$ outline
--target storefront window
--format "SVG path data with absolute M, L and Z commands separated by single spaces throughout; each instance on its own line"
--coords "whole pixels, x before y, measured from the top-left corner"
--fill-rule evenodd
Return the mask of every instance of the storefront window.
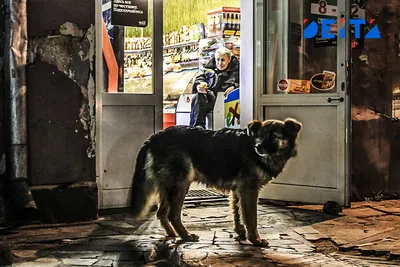
M 201 3 L 197 1 L 190 1 L 164 0 L 163 63 L 163 96 L 166 104 L 173 104 L 178 98 L 181 93 L 191 93 L 191 81 L 211 57 L 216 48 L 226 44 L 239 55 L 239 37 L 235 38 L 235 31 L 230 34 L 224 34 L 220 32 L 223 28 L 223 12 L 211 14 L 208 13 L 217 7 L 228 6 L 236 6 L 238 11 L 232 13 L 232 18 L 229 17 L 229 24 L 240 24 L 240 0 L 221 0 L 215 1 L 208 0 Z M 119 86 L 119 92 L 141 94 L 154 94 L 152 83 L 152 11 L 153 1 L 149 0 L 149 13 L 148 26 L 144 28 L 125 27 L 118 30 L 124 32 L 123 36 L 124 42 L 123 53 L 119 56 L 117 44 L 113 47 L 122 67 L 119 73 L 123 73 Z M 121 39 L 121 34 L 114 39 Z M 214 35 L 215 39 L 208 39 Z
M 153 1 L 149 0 L 148 26 L 145 28 L 125 27 L 124 38 L 123 71 L 123 75 L 121 83 L 124 87 L 119 90 L 125 93 L 144 94 L 153 94 L 154 92 L 152 84 L 152 67 L 153 63 L 152 54 L 152 43 Z
M 148 22 L 145 28 L 116 26 L 111 24 L 111 0 L 103 0 L 103 16 L 107 29 L 112 48 L 118 67 L 117 71 L 113 70 L 118 76 L 118 85 L 116 89 L 110 90 L 108 85 L 107 93 L 146 94 L 158 94 L 162 88 L 164 118 L 164 127 L 177 124 L 175 116 L 179 99 L 185 94 L 192 94 L 192 87 L 194 79 L 203 71 L 205 66 L 213 57 L 216 50 L 221 47 L 227 47 L 236 58 L 240 61 L 240 0 L 205 0 L 201 1 L 193 0 L 162 0 L 163 8 L 163 30 L 162 34 L 163 46 L 163 57 L 161 62 L 153 61 L 153 43 L 154 39 L 153 26 L 153 0 L 148 0 Z M 159 81 L 153 72 L 155 67 L 160 67 L 162 64 L 163 74 L 163 82 L 162 87 L 154 88 L 153 80 Z M 235 97 L 231 98 L 238 102 L 239 90 L 231 90 L 236 92 Z M 185 98 L 186 106 L 190 107 L 189 98 Z M 190 112 L 190 108 L 185 108 L 184 113 Z M 239 108 L 235 108 L 237 118 Z M 160 38 L 159 32 L 155 37 Z M 187 122 L 178 122 L 182 124 Z
M 102 13 L 105 26 L 109 39 L 109 44 L 103 44 L 103 53 L 105 53 L 108 83 L 106 87 L 106 92 L 111 93 L 124 93 L 147 94 L 154 94 L 152 83 L 152 36 L 153 8 L 153 0 L 148 0 L 147 26 L 145 28 L 121 26 L 112 24 L 112 4 L 111 0 L 103 0 L 102 9 Z M 114 76 L 117 76 L 117 85 L 114 86 Z M 108 57 L 107 54 L 114 54 Z
M 336 85 L 337 51 L 337 42 L 336 37 L 331 39 L 323 39 L 321 33 L 321 19 L 336 19 L 336 1 L 326 0 L 312 0 L 308 1 L 296 0 L 271 0 L 269 1 L 261 1 L 264 7 L 262 16 L 264 27 L 259 24 L 258 28 L 260 32 L 259 44 L 263 52 L 263 62 L 264 81 L 262 81 L 264 90 L 264 94 L 308 94 L 337 93 Z M 304 30 L 311 22 L 317 22 L 319 29 L 315 37 L 306 39 L 303 34 Z M 336 25 L 329 25 L 329 32 L 336 33 Z

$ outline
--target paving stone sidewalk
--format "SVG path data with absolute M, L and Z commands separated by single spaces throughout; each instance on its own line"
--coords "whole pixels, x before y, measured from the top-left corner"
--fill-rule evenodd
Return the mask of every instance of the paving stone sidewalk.
M 314 241 L 330 241 L 330 236 L 314 228 L 315 225 L 337 219 L 338 217 L 311 210 L 262 204 L 258 208 L 258 227 L 260 235 L 271 243 L 267 248 L 258 248 L 235 240 L 230 207 L 225 203 L 211 204 L 207 206 L 196 207 L 189 205 L 183 209 L 182 220 L 190 231 L 200 236 L 199 242 L 182 242 L 178 239 L 166 239 L 158 221 L 152 212 L 147 220 L 136 221 L 127 214 L 123 213 L 103 215 L 95 222 L 57 225 L 28 226 L 3 232 L 0 236 L 0 243 L 5 250 L 0 255 L 9 257 L 14 264 L 0 266 L 139 266 L 225 266 L 229 267 L 242 266 L 400 266 L 400 262 L 386 257 L 361 256 L 356 253 L 342 253 L 333 246 L 321 249 Z

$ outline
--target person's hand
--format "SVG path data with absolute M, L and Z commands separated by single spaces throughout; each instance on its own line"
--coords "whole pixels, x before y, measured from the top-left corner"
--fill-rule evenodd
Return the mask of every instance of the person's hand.
M 225 98 L 230 92 L 231 92 L 235 90 L 236 89 L 232 86 L 228 88 L 227 88 L 224 93 Z
M 207 93 L 207 83 L 203 82 L 202 82 L 198 85 L 197 86 L 197 91 L 200 93 Z

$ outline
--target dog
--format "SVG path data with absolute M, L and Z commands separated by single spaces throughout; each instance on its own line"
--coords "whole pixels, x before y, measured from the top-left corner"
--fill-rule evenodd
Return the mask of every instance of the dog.
M 225 192 L 231 192 L 231 204 L 234 220 L 234 229 L 242 241 L 246 239 L 256 246 L 267 246 L 268 242 L 260 237 L 257 230 L 257 206 L 259 192 L 263 186 L 280 174 L 288 160 L 297 155 L 297 139 L 303 124 L 294 119 L 288 118 L 283 121 L 277 120 L 253 121 L 247 125 L 247 129 L 231 129 L 225 128 L 216 131 L 208 130 L 199 127 L 179 126 L 173 126 L 155 133 L 142 146 L 137 157 L 132 186 L 132 200 L 131 204 L 133 217 L 141 217 L 148 212 L 152 195 L 158 195 L 158 209 L 156 214 L 168 237 L 175 237 L 177 233 L 183 241 L 197 241 L 199 237 L 188 232 L 181 221 L 181 213 L 186 194 L 191 183 L 196 181 Z

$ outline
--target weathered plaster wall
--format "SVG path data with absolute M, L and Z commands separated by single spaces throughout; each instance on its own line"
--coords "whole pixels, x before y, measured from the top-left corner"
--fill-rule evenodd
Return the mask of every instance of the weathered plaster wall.
M 95 148 L 95 99 L 94 66 L 95 37 L 94 26 L 94 0 L 73 0 L 69 1 L 55 0 L 33 0 L 27 2 L 28 22 L 28 53 L 27 86 L 29 178 L 32 186 L 32 193 L 44 220 L 54 222 L 92 219 L 97 216 L 97 191 L 94 154 Z
M 400 4 L 398 0 L 379 1 L 375 0 L 366 0 L 366 19 L 376 19 L 381 35 L 381 39 L 366 39 L 362 50 L 353 50 L 353 58 L 352 95 L 353 106 L 352 110 L 353 116 L 353 175 L 352 179 L 353 199 L 361 199 L 365 197 L 372 197 L 380 192 L 391 194 L 400 192 L 400 169 L 399 165 L 400 157 L 399 151 L 400 145 L 400 125 L 371 112 L 370 107 L 374 107 L 381 112 L 391 115 L 392 101 L 392 91 L 394 87 L 393 77 L 400 75 L 400 67 L 398 53 L 398 44 L 400 28 Z
M 5 34 L 5 23 L 4 19 L 1 19 L 0 22 L 0 158 L 1 156 L 0 165 L 0 225 L 2 225 L 3 220 L 5 217 L 5 209 L 4 198 L 6 178 L 5 171 L 6 171 L 5 156 L 6 151 L 5 136 L 5 91 L 4 68 L 4 56 Z M 3 1 L 0 1 L 0 3 L 3 7 Z M 3 16 L 0 17 L 3 18 L 5 17 Z
M 60 26 L 59 34 L 52 36 L 31 38 L 29 42 L 28 51 L 28 64 L 31 64 L 30 71 L 38 62 L 50 64 L 58 70 L 47 73 L 53 75 L 48 78 L 54 79 L 56 83 L 59 78 L 61 83 L 55 89 L 55 96 L 50 96 L 52 90 L 46 90 L 52 86 L 44 86 L 40 84 L 48 82 L 32 75 L 32 82 L 41 86 L 33 86 L 34 90 L 43 90 L 38 95 L 32 91 L 31 96 L 32 101 L 29 101 L 32 110 L 30 120 L 36 127 L 38 122 L 42 124 L 45 119 L 45 125 L 55 123 L 50 119 L 57 115 L 62 120 L 67 119 L 63 113 L 66 109 L 71 112 L 70 118 L 75 123 L 76 118 L 75 114 L 79 114 L 79 122 L 83 128 L 84 138 L 88 140 L 89 144 L 86 150 L 88 158 L 93 158 L 95 153 L 95 119 L 94 115 L 95 105 L 94 64 L 94 53 L 95 49 L 94 44 L 94 27 L 92 26 L 85 32 L 72 23 L 67 22 Z M 66 101 L 64 108 L 59 100 L 52 103 L 48 102 L 48 98 L 52 98 L 67 99 L 74 94 L 78 94 L 76 98 L 80 100 L 80 107 L 77 108 L 72 105 L 79 103 Z M 57 105 L 56 109 L 47 108 L 47 113 L 43 109 L 47 104 Z M 57 152 L 45 149 L 46 145 L 44 144 L 40 147 L 50 155 Z M 48 94 L 45 99 L 44 103 L 41 102 L 43 94 Z M 47 184 L 48 182 L 41 180 L 36 182 L 42 184 Z M 69 176 L 66 181 L 77 180 Z M 61 96 L 64 87 L 67 95 Z M 40 168 L 38 165 L 32 166 L 33 170 Z M 67 82 L 61 82 L 62 79 L 71 79 Z M 68 149 L 73 149 L 72 144 L 68 144 Z M 74 132 L 79 135 L 79 130 L 77 127 Z M 48 165 L 48 160 L 42 163 Z M 79 89 L 73 89 L 70 87 L 76 87 Z M 34 173 L 32 177 L 37 177 Z M 57 114 L 58 109 L 61 113 Z M 35 96 L 39 96 L 38 100 Z

